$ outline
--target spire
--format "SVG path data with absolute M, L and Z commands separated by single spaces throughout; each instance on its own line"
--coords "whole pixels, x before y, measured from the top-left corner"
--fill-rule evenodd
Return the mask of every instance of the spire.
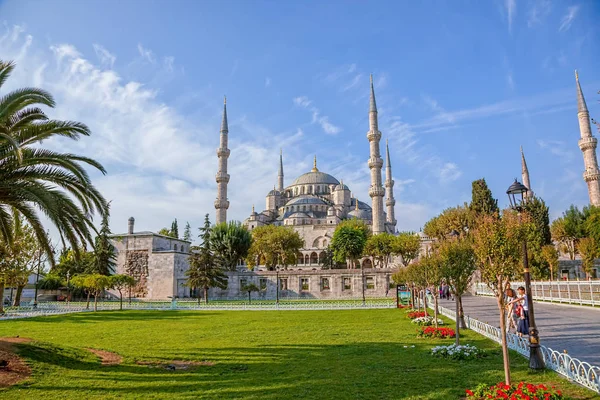
M 355 210 L 358 211 L 359 211 L 359 206 L 358 199 L 355 199 Z
M 228 133 L 228 125 L 227 116 L 226 101 L 226 97 L 224 97 L 224 104 L 222 122 L 220 132 L 227 133 Z
M 391 173 L 391 165 L 390 161 L 389 148 L 388 140 L 386 137 L 386 171 L 389 167 Z M 386 176 L 388 179 L 392 177 L 390 175 L 390 177 Z
M 312 168 L 311 172 L 319 172 L 318 168 L 317 167 L 317 158 L 315 154 L 314 158 L 313 169 Z
M 522 173 L 522 179 L 523 185 L 527 187 L 528 190 L 525 196 L 529 198 L 533 196 L 533 192 L 531 188 L 530 182 L 529 173 L 524 154 L 522 145 L 520 149 L 521 151 Z
M 281 192 L 285 191 L 284 190 L 284 179 L 283 164 L 282 153 L 282 149 L 280 148 L 280 161 L 278 177 L 278 190 Z
M 588 112 L 587 106 L 585 100 L 580 84 L 577 70 L 575 70 L 576 83 L 577 87 L 577 96 L 578 108 L 578 112 Z
M 370 87 L 371 91 L 370 96 L 370 106 L 369 111 L 372 112 L 377 112 L 376 102 L 375 97 L 373 80 L 373 76 L 371 73 L 370 78 Z
M 394 185 L 394 181 L 392 177 L 392 170 L 389 151 L 389 144 L 386 138 L 386 170 L 385 191 L 386 199 L 385 203 L 386 207 L 386 224 L 390 229 L 387 231 L 395 232 L 396 228 L 397 221 L 395 218 L 395 209 L 394 209 L 396 202 L 394 196 L 393 189 Z

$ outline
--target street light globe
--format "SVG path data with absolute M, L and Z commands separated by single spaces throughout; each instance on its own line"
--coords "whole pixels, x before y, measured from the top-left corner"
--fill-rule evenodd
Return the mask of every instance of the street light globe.
M 515 179 L 514 183 L 508 188 L 506 192 L 508 196 L 511 208 L 516 210 L 520 208 L 526 195 L 528 191 L 527 187 L 522 184 Z

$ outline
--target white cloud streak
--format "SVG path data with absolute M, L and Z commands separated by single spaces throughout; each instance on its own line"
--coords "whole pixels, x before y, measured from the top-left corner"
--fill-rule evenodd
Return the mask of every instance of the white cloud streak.
M 505 0 L 505 6 L 507 14 L 508 26 L 509 33 L 512 33 L 512 27 L 514 16 L 516 12 L 516 0 Z
M 564 32 L 569 30 L 571 26 L 573 21 L 576 17 L 579 11 L 580 7 L 579 5 L 574 5 L 576 6 L 571 6 L 567 8 L 567 10 L 566 14 L 562 17 L 560 26 L 559 27 L 559 32 Z
M 335 125 L 329 121 L 329 117 L 321 115 L 320 111 L 307 96 L 300 96 L 293 99 L 294 104 L 311 112 L 312 116 L 312 123 L 316 123 L 320 125 L 322 129 L 325 133 L 330 135 L 334 135 L 342 131 L 342 128 Z
M 156 58 L 153 52 L 149 49 L 143 47 L 141 43 L 138 43 L 137 47 L 139 55 L 146 61 L 152 64 L 156 63 Z
M 116 60 L 116 56 L 115 56 L 102 46 L 98 44 L 94 44 L 93 46 L 94 50 L 102 65 L 107 67 L 112 68 Z

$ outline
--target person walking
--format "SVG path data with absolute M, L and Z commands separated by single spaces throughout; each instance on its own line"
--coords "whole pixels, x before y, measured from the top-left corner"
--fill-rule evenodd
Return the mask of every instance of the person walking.
M 515 333 L 517 331 L 518 321 L 518 316 L 516 312 L 516 306 L 511 302 L 517 298 L 516 294 L 514 290 L 510 288 L 508 288 L 505 293 L 506 297 L 507 306 L 506 315 L 506 330 L 508 334 L 511 328 L 515 329 Z
M 525 288 L 521 286 L 518 289 L 519 297 L 507 303 L 507 305 L 516 305 L 516 309 L 515 311 L 518 316 L 517 331 L 518 335 L 521 337 L 529 334 L 529 323 L 528 319 L 529 303 L 528 305 L 529 300 L 525 292 Z

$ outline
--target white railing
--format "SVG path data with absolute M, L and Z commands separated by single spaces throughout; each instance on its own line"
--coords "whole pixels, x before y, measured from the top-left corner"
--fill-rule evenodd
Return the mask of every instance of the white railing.
M 595 366 L 572 357 L 565 353 L 559 352 L 540 344 L 546 367 L 564 376 L 568 379 L 596 392 L 600 394 L 600 367 Z M 465 321 L 468 328 L 498 343 L 501 343 L 501 330 L 498 328 L 465 315 Z M 528 358 L 529 356 L 529 342 L 527 338 L 524 338 L 512 333 L 507 333 L 507 343 L 509 348 Z M 456 321 L 456 315 L 455 311 L 439 306 L 438 307 L 439 313 Z M 428 305 L 433 308 L 432 304 Z
M 326 310 L 349 309 L 373 309 L 392 308 L 396 307 L 395 299 L 388 299 L 367 299 L 364 303 L 360 300 L 328 300 L 282 301 L 278 303 L 274 301 L 262 301 L 258 300 L 250 302 L 236 301 L 217 301 L 206 304 L 195 301 L 136 301 L 130 303 L 123 301 L 123 310 L 248 310 Z M 31 306 L 23 307 L 5 307 L 5 315 L 0 315 L 0 320 L 34 317 L 93 311 L 94 307 L 93 301 L 87 309 L 85 302 L 72 302 L 68 305 L 64 302 L 40 302 L 35 309 Z M 118 301 L 102 301 L 97 304 L 98 311 L 117 310 L 121 307 Z
M 531 287 L 533 299 L 539 301 L 545 301 L 579 305 L 600 306 L 600 280 L 592 281 L 537 281 L 531 282 Z M 490 288 L 484 283 L 476 283 L 475 288 L 477 295 L 494 296 Z M 525 286 L 524 282 L 511 282 L 511 288 L 517 288 L 520 286 Z

